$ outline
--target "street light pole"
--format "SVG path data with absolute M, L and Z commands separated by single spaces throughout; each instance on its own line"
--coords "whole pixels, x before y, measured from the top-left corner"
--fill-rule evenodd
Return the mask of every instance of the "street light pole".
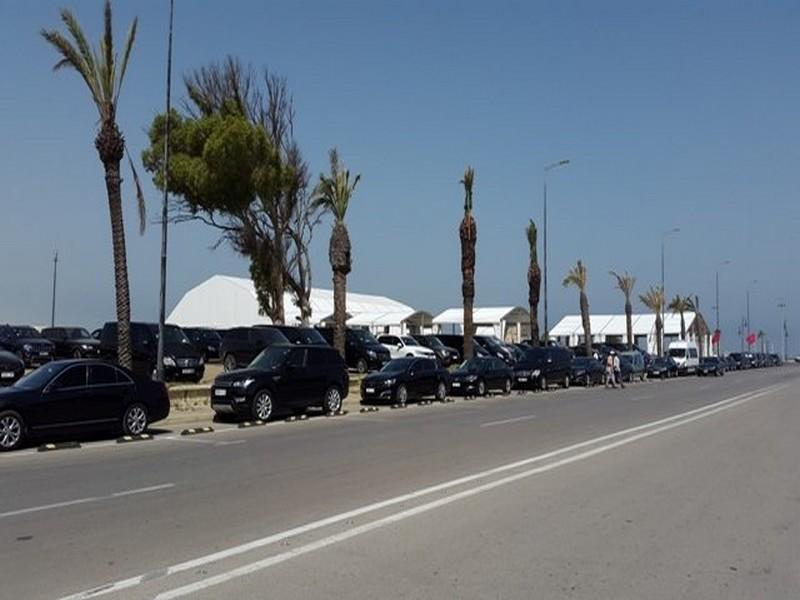
M 758 280 L 753 280 L 748 283 L 746 290 L 746 334 L 747 340 L 748 352 L 752 351 L 752 345 L 749 340 L 751 333 L 750 306 L 750 287 L 753 285 L 758 283 Z
M 716 354 L 720 357 L 721 332 L 720 329 L 720 309 L 719 305 L 720 301 L 719 292 L 719 272 L 721 267 L 730 264 L 731 260 L 725 260 L 718 264 L 715 273 L 715 303 L 716 301 L 715 312 L 716 322 L 715 331 L 719 336 L 717 343 Z
M 777 304 L 778 307 L 783 309 L 783 317 L 782 321 L 783 335 L 782 334 L 783 342 L 783 361 L 786 362 L 788 354 L 788 337 L 787 314 L 787 304 L 785 302 Z
M 544 328 L 546 341 L 549 341 L 548 301 L 548 259 L 547 226 L 547 175 L 550 170 L 559 167 L 564 166 L 570 163 L 570 159 L 564 159 L 546 166 L 544 169 L 543 186 L 543 240 L 544 274 Z
M 661 336 L 661 342 L 662 354 L 665 354 L 664 342 L 665 326 L 665 306 L 667 302 L 667 298 L 665 286 L 665 247 L 666 239 L 669 235 L 680 232 L 680 228 L 674 228 L 662 233 L 661 242 L 661 289 L 664 299 L 661 309 L 661 319 L 662 323 Z
M 157 377 L 159 381 L 165 381 L 164 364 L 164 342 L 167 266 L 168 216 L 170 137 L 172 48 L 174 0 L 170 0 L 167 67 L 166 84 L 166 113 L 164 155 L 164 186 L 162 206 L 162 228 L 160 273 L 158 341 L 157 354 Z
M 57 275 L 58 253 L 57 249 L 54 254 L 53 263 L 53 276 L 52 293 L 51 316 L 51 327 L 55 327 L 55 316 L 56 294 Z

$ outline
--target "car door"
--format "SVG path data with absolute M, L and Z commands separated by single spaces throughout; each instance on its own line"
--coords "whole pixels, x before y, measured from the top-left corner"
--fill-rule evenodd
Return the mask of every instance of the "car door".
M 305 365 L 306 389 L 304 396 L 305 406 L 317 406 L 323 401 L 326 388 L 329 379 L 328 374 L 328 362 L 325 349 L 320 348 L 308 348 L 306 351 L 306 367 Z
M 426 394 L 426 389 L 424 381 L 424 374 L 422 368 L 422 359 L 415 359 L 409 366 L 407 373 L 407 378 L 406 387 L 410 396 L 419 397 Z
M 88 379 L 86 405 L 86 411 L 91 413 L 92 419 L 101 422 L 108 423 L 118 421 L 122 418 L 127 401 L 133 390 L 133 384 L 129 378 L 110 365 L 100 364 L 90 364 L 88 368 Z
M 59 374 L 43 389 L 40 400 L 37 404 L 34 420 L 37 424 L 36 428 L 42 429 L 75 425 L 90 422 L 93 418 L 92 412 L 87 405 L 87 365 L 79 364 L 67 368 Z
M 284 360 L 283 371 L 277 384 L 278 400 L 282 405 L 293 410 L 299 410 L 306 406 L 312 391 L 308 381 L 306 361 L 306 348 L 291 348 Z
M 493 358 L 490 365 L 489 378 L 492 383 L 488 384 L 489 389 L 503 389 L 504 387 L 507 365 L 501 358 Z

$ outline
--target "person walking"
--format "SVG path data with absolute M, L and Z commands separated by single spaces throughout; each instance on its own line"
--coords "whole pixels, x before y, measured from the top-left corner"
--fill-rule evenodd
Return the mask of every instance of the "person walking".
M 622 376 L 621 369 L 621 362 L 619 357 L 616 352 L 612 352 L 613 356 L 613 364 L 614 376 L 617 382 L 623 390 L 625 388 Z
M 614 359 L 614 351 L 611 351 L 606 358 L 606 387 L 609 387 L 609 384 L 612 388 L 616 388 L 615 382 Z

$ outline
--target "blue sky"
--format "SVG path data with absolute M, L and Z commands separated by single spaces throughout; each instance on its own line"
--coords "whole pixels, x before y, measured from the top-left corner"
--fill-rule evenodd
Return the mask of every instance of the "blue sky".
M 349 289 L 388 295 L 432 312 L 461 304 L 457 228 L 463 205 L 459 179 L 467 163 L 476 168 L 475 212 L 479 227 L 476 305 L 525 305 L 527 251 L 523 228 L 529 218 L 541 219 L 543 165 L 565 157 L 573 163 L 550 177 L 550 320 L 578 311 L 577 292 L 560 288 L 560 278 L 579 257 L 589 268 L 589 296 L 592 312 L 621 312 L 622 301 L 607 271 L 628 270 L 638 277 L 638 291 L 658 282 L 660 232 L 675 226 L 682 229 L 667 245 L 667 293 L 698 294 L 712 323 L 715 264 L 731 259 L 721 274 L 723 330 L 730 345 L 745 307 L 745 287 L 752 279 L 752 329 L 764 329 L 779 345 L 779 301 L 790 303 L 790 326 L 800 327 L 800 281 L 795 263 L 800 215 L 797 199 L 800 86 L 797 74 L 799 6 L 796 2 L 353 2 L 176 1 L 173 97 L 183 98 L 180 74 L 230 54 L 287 76 L 296 101 L 298 138 L 315 174 L 325 168 L 328 148 L 336 145 L 347 165 L 364 176 L 348 214 L 355 261 Z M 0 254 L 4 257 L 0 293 L 0 321 L 43 323 L 49 322 L 52 252 L 60 250 L 58 321 L 94 326 L 114 315 L 108 212 L 101 167 L 93 147 L 96 117 L 83 84 L 72 72 L 51 73 L 56 56 L 36 34 L 41 27 L 57 27 L 59 6 L 71 7 L 94 40 L 101 25 L 101 0 L 0 1 L 0 67 Z M 167 1 L 116 1 L 114 7 L 119 39 L 134 15 L 140 18 L 139 34 L 122 96 L 118 121 L 136 158 L 146 143 L 145 129 L 154 115 L 163 110 Z M 168 309 L 191 287 L 214 273 L 247 274 L 247 262 L 224 246 L 212 251 L 215 232 L 197 223 L 171 228 Z M 139 237 L 131 185 L 125 185 L 129 267 L 135 318 L 156 319 L 160 231 L 154 224 Z M 330 286 L 327 246 L 329 222 L 317 229 L 313 251 L 314 285 Z M 158 213 L 160 198 L 148 180 L 146 191 L 151 218 Z

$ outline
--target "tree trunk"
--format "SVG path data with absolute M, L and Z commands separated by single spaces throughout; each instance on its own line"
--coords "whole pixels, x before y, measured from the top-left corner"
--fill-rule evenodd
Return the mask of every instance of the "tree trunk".
M 686 336 L 686 331 L 684 313 L 683 311 L 680 311 L 680 326 L 681 340 L 685 342 Z
M 473 309 L 475 290 L 474 282 L 475 270 L 475 252 L 477 231 L 475 222 L 471 215 L 466 215 L 461 223 L 459 230 L 461 245 L 462 294 L 463 308 L 464 360 L 472 358 L 473 354 L 473 337 L 474 333 L 473 318 Z
M 530 314 L 530 330 L 531 344 L 535 347 L 540 346 L 540 336 L 538 318 L 538 309 L 540 298 L 541 272 L 537 262 L 531 262 L 528 272 L 529 298 Z
M 656 316 L 656 339 L 657 353 L 659 356 L 663 356 L 662 337 L 662 321 L 661 316 L 659 311 Z
M 347 315 L 346 298 L 346 278 L 351 269 L 351 246 L 348 232 L 343 222 L 337 222 L 334 226 L 331 237 L 329 248 L 329 257 L 333 272 L 334 296 L 334 346 L 343 358 L 345 358 L 346 324 Z
M 103 122 L 95 141 L 95 147 L 104 166 L 112 236 L 116 300 L 117 326 L 117 359 L 120 365 L 128 369 L 132 369 L 132 359 L 130 337 L 130 298 L 121 192 L 120 163 L 124 155 L 124 139 L 113 120 Z
M 626 320 L 626 329 L 628 348 L 629 352 L 633 350 L 634 342 L 633 338 L 632 315 L 632 305 L 630 299 L 626 298 L 625 308 Z
M 584 291 L 581 290 L 580 295 L 580 306 L 582 322 L 585 340 L 585 346 L 586 356 L 591 357 L 592 355 L 592 340 L 590 320 L 588 298 Z

